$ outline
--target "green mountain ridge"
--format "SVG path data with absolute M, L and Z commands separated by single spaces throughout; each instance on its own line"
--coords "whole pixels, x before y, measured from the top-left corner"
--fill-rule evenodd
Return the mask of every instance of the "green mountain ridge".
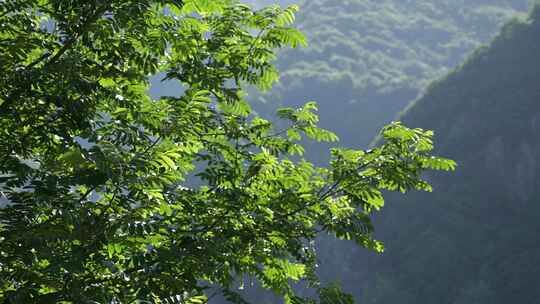
M 447 304 L 486 303 L 537 303 L 540 298 L 538 279 L 540 272 L 540 240 L 537 233 L 540 229 L 540 160 L 540 142 L 537 137 L 540 123 L 540 5 L 537 5 L 527 20 L 508 23 L 491 45 L 480 49 L 460 68 L 429 87 L 424 96 L 412 104 L 400 117 L 407 126 L 434 129 L 438 146 L 437 153 L 455 159 L 460 166 L 455 174 L 430 176 L 436 190 L 431 194 L 415 194 L 405 198 L 392 196 L 389 200 L 392 204 L 386 208 L 378 222 L 379 236 L 387 245 L 387 252 L 381 257 L 371 257 L 369 261 L 377 273 L 370 278 L 360 303 L 438 303 Z
M 297 18 L 296 26 L 308 36 L 309 45 L 305 48 L 281 51 L 277 64 L 282 74 L 281 80 L 269 94 L 255 96 L 261 102 L 255 107 L 259 111 L 272 113 L 278 105 L 298 105 L 308 100 L 314 100 L 320 103 L 322 126 L 336 131 L 345 145 L 367 145 L 382 125 L 397 117 L 397 113 L 418 96 L 431 80 L 438 78 L 463 61 L 469 53 L 482 44 L 488 42 L 508 20 L 525 12 L 531 0 L 477 0 L 473 1 L 439 0 L 422 1 L 384 0 L 379 1 L 365 0 L 311 0 L 300 2 L 300 12 Z

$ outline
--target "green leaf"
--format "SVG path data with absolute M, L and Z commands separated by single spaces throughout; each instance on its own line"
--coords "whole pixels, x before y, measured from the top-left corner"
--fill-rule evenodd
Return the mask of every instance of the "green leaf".
M 288 130 L 287 131 L 287 135 L 289 139 L 289 140 L 294 141 L 299 141 L 303 138 L 302 137 L 298 131 L 294 129 L 290 129 Z

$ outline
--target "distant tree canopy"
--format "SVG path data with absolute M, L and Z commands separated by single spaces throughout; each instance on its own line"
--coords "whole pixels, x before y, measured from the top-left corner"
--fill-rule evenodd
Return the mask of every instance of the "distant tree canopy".
M 404 87 L 417 88 L 425 87 L 434 77 L 443 76 L 446 71 L 466 58 L 467 54 L 494 36 L 504 22 L 520 13 L 524 15 L 528 8 L 529 0 L 468 0 L 431 0 L 427 1 L 387 0 L 374 1 L 364 0 L 337 1 L 332 0 L 301 1 L 302 11 L 299 15 L 298 26 L 309 37 L 310 47 L 284 52 L 279 60 L 288 75 L 338 82 L 342 78 L 348 76 L 356 89 L 371 89 L 377 91 L 390 91 L 400 89 Z
M 373 140 L 373 136 L 384 124 L 396 118 L 398 113 L 420 94 L 432 80 L 443 75 L 466 59 L 469 53 L 492 38 L 503 24 L 513 17 L 526 14 L 530 0 L 375 0 L 306 0 L 298 2 L 301 8 L 296 25 L 308 38 L 310 48 L 286 49 L 279 53 L 277 64 L 283 79 L 267 94 L 254 94 L 254 109 L 260 112 L 272 113 L 279 106 L 298 106 L 305 100 L 318 100 L 322 112 L 320 125 L 338 132 L 342 142 L 348 145 L 367 145 Z M 317 159 L 323 159 L 319 149 L 310 149 Z
M 235 1 L 179 0 L 130 1 L 7 0 L 0 8 L 0 192 L 6 202 L 0 210 L 0 301 L 4 303 L 204 303 L 211 292 L 221 292 L 230 302 L 245 303 L 234 290 L 239 279 L 250 276 L 291 303 L 314 303 L 295 295 L 290 283 L 303 279 L 319 292 L 319 301 L 332 304 L 335 299 L 351 300 L 335 288 L 325 289 L 318 284 L 313 239 L 321 232 L 352 240 L 366 248 L 382 252 L 382 244 L 373 239 L 370 215 L 383 206 L 382 190 L 432 189 L 420 176 L 425 169 L 452 170 L 455 162 L 432 156 L 432 132 L 407 128 L 396 122 L 382 129 L 384 144 L 371 150 L 332 149 L 330 164 L 321 168 L 301 159 L 303 138 L 319 141 L 336 141 L 338 136 L 317 126 L 316 103 L 310 102 L 298 108 L 281 108 L 276 114 L 288 127 L 276 130 L 270 122 L 252 113 L 242 88 L 249 84 L 267 90 L 279 76 L 271 62 L 276 48 L 306 44 L 301 33 L 290 27 L 297 7 L 254 10 Z M 149 77 L 162 73 L 185 88 L 177 97 L 149 98 Z

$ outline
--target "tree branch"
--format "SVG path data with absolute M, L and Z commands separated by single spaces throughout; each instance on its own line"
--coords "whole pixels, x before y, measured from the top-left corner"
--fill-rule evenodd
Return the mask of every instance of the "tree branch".
M 298 208 L 290 212 L 283 215 L 283 217 L 288 217 L 296 214 L 310 207 L 339 192 L 341 187 L 340 186 L 342 182 L 347 176 L 340 176 L 332 185 L 325 190 L 322 187 L 317 194 L 317 198 Z M 355 171 L 360 171 L 366 168 L 371 163 L 366 163 L 359 166 Z
M 51 53 L 46 53 L 30 64 L 24 68 L 25 72 L 29 70 L 45 60 L 50 57 L 46 63 L 45 62 L 45 67 L 54 63 L 65 53 L 71 48 L 84 33 L 88 31 L 89 27 L 94 23 L 107 11 L 110 6 L 110 2 L 108 2 L 100 7 L 88 18 L 81 24 L 77 32 L 69 39 L 66 42 L 51 58 Z M 0 113 L 6 111 L 15 101 L 16 95 L 18 95 L 25 90 L 19 86 L 19 89 L 11 93 L 4 101 L 0 106 Z
M 94 12 L 94 14 L 87 19 L 85 21 L 80 27 L 79 29 L 64 45 L 47 63 L 47 65 L 54 63 L 57 60 L 68 50 L 71 48 L 84 33 L 88 31 L 89 27 L 94 23 L 108 10 L 110 6 L 110 2 L 103 5 Z

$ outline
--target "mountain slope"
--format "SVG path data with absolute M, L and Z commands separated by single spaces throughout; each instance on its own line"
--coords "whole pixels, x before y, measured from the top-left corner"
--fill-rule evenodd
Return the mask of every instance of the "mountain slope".
M 435 130 L 440 154 L 454 159 L 460 164 L 456 174 L 431 177 L 435 187 L 435 193 L 426 195 L 418 194 L 405 198 L 392 198 L 393 204 L 387 208 L 378 224 L 381 239 L 386 242 L 388 251 L 383 257 L 372 259 L 378 272 L 365 290 L 364 303 L 440 303 L 444 304 L 479 303 L 537 303 L 540 298 L 538 279 L 540 272 L 540 141 L 538 134 L 540 127 L 540 5 L 537 5 L 527 21 L 509 23 L 490 46 L 479 50 L 459 69 L 431 86 L 423 97 L 416 102 L 402 115 L 405 125 Z
M 321 125 L 337 132 L 342 140 L 341 145 L 366 147 L 380 127 L 395 117 L 410 101 L 415 99 L 432 79 L 440 76 L 464 60 L 472 50 L 491 39 L 505 22 L 527 10 L 529 0 L 437 0 L 419 1 L 385 0 L 380 1 L 364 0 L 308 0 L 300 3 L 301 8 L 296 24 L 309 37 L 310 45 L 306 48 L 282 51 L 277 63 L 282 73 L 282 79 L 269 94 L 253 96 L 261 102 L 255 105 L 257 111 L 269 114 L 279 105 L 297 105 L 309 100 L 318 100 L 321 110 Z M 363 285 L 376 279 L 370 275 L 378 269 L 378 261 L 385 261 L 385 257 L 374 257 L 375 263 L 370 263 L 374 255 L 346 242 L 328 239 L 323 237 L 319 243 L 321 266 L 319 273 L 328 282 L 340 280 L 345 289 L 360 299 Z M 315 146 L 308 149 L 308 156 L 323 161 L 322 149 Z M 252 298 L 262 303 L 274 303 L 270 296 L 263 301 L 259 292 L 251 292 Z M 387 241 L 388 253 L 392 250 L 391 241 Z M 430 208 L 424 204 L 417 208 Z
M 390 120 L 412 100 L 416 98 L 423 88 L 433 79 L 442 75 L 466 58 L 467 54 L 483 43 L 490 40 L 504 22 L 526 10 L 530 0 L 435 0 L 423 1 L 401 0 L 349 0 L 345 1 L 327 0 L 300 1 L 301 10 L 295 24 L 308 36 L 309 46 L 305 48 L 283 51 L 277 63 L 282 73 L 282 80 L 269 95 L 257 96 L 263 102 L 256 108 L 260 111 L 272 112 L 277 103 L 296 105 L 312 99 L 320 103 L 323 126 L 337 131 L 345 145 L 367 145 L 379 128 Z

